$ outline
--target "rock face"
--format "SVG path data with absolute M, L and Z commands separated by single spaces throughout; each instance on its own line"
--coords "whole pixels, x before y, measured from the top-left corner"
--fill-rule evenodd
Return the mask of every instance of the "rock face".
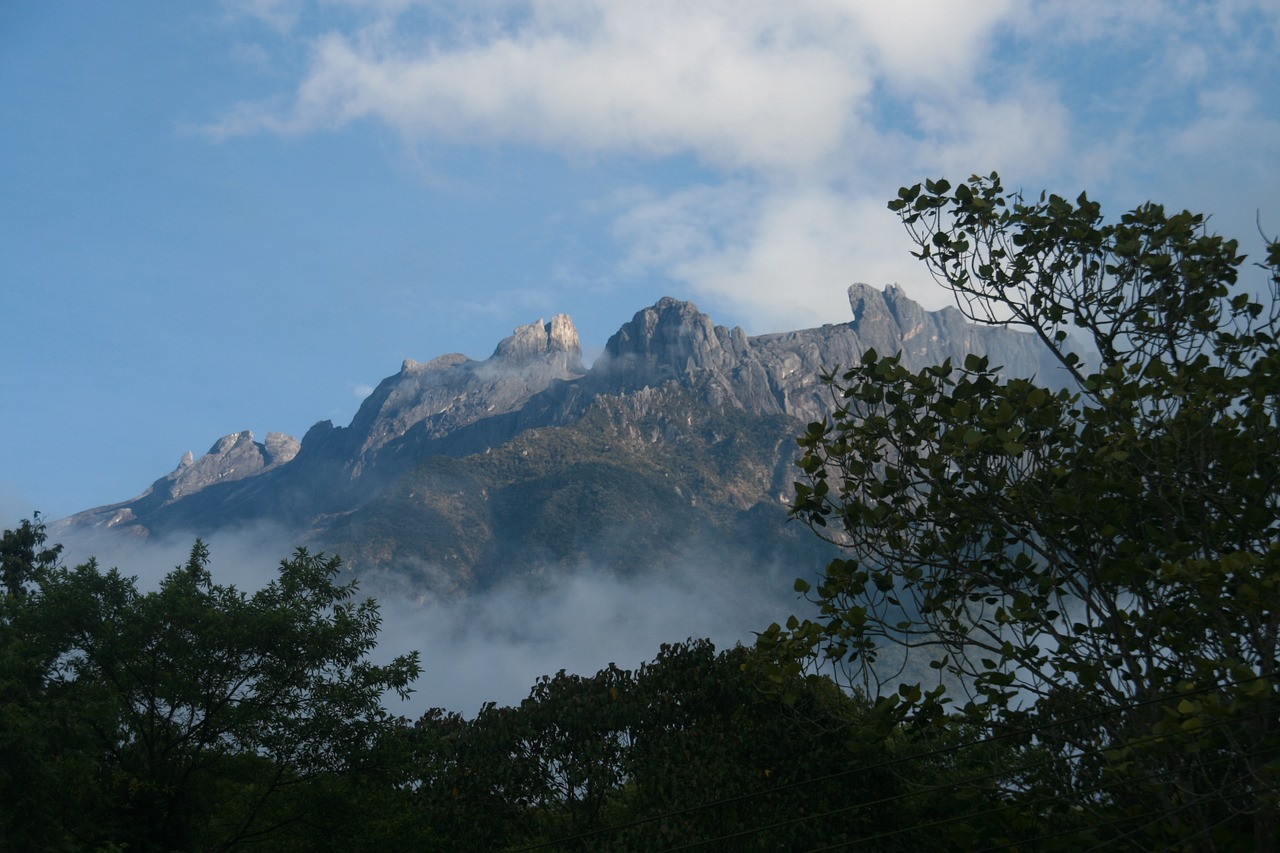
M 735 545 L 712 549 L 740 561 L 801 546 L 780 530 L 790 489 L 794 437 L 805 422 L 821 418 L 831 406 L 821 373 L 856 363 L 867 349 L 902 355 L 913 368 L 980 352 L 1013 375 L 1035 376 L 1053 386 L 1057 367 L 1029 335 L 968 324 L 956 309 L 927 313 L 893 285 L 881 291 L 860 283 L 849 288 L 852 323 L 753 337 L 715 324 L 691 303 L 666 298 L 639 312 L 613 335 L 590 371 L 583 367 L 577 330 L 565 314 L 519 327 L 482 362 L 454 353 L 422 363 L 407 359 L 398 373 L 382 381 L 346 428 L 318 422 L 300 442 L 275 432 L 259 445 L 249 431 L 225 436 L 198 460 L 188 453 L 178 467 L 134 500 L 86 511 L 61 522 L 68 527 L 110 527 L 140 536 L 179 532 L 203 535 L 218 529 L 266 519 L 296 532 L 299 539 L 338 549 L 360 568 L 397 568 L 437 587 L 463 589 L 508 575 L 587 559 L 615 566 L 675 557 L 672 548 L 713 534 Z
M 200 459 L 195 459 L 191 451 L 185 452 L 175 470 L 156 481 L 141 495 L 130 501 L 90 510 L 72 517 L 72 521 L 82 525 L 112 527 L 123 524 L 134 524 L 163 507 L 189 497 L 216 483 L 230 483 L 274 469 L 292 460 L 301 448 L 297 439 L 279 432 L 268 432 L 265 443 L 255 443 L 252 430 L 222 436 Z
M 577 331 L 567 315 L 557 315 L 548 323 L 536 322 L 515 329 L 513 334 L 499 343 L 490 359 L 479 363 L 459 354 L 445 355 L 423 365 L 408 359 L 398 374 L 383 381 L 362 405 L 341 440 L 352 455 L 347 471 L 354 480 L 376 472 L 384 478 L 403 472 L 404 467 L 454 435 L 482 421 L 514 413 L 555 380 L 573 380 L 585 375 Z
M 301 444 L 295 439 L 281 433 L 268 433 L 265 445 L 256 443 L 250 430 L 222 437 L 197 461 L 189 451 L 184 455 L 177 469 L 153 485 L 152 489 L 171 501 L 194 493 L 216 482 L 238 480 L 289 461 L 297 454 Z
M 582 373 L 581 353 L 577 331 L 568 315 L 560 314 L 553 317 L 549 323 L 532 323 L 515 329 L 513 335 L 500 342 L 494 353 L 494 358 L 509 364 L 518 364 L 538 360 L 547 360 L 559 365 L 561 369 Z
M 611 387 L 625 392 L 673 381 L 705 387 L 709 401 L 763 414 L 782 414 L 806 421 L 818 419 L 829 410 L 829 400 L 819 378 L 824 371 L 855 365 L 869 348 L 887 356 L 902 351 L 905 364 L 916 369 L 949 358 L 960 363 L 970 352 L 986 355 L 1013 375 L 1035 375 L 1052 385 L 1058 366 L 1030 335 L 970 324 L 956 308 L 928 313 L 893 284 L 881 291 L 861 283 L 848 288 L 854 322 L 786 333 L 748 337 L 741 329 L 716 326 L 692 304 L 667 298 L 639 312 L 609 340 L 604 355 L 588 379 L 598 393 L 609 393 Z

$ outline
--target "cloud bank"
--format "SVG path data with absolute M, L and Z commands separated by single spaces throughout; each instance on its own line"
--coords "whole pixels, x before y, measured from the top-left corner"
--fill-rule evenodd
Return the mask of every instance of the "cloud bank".
M 749 577 L 707 574 L 703 565 L 689 564 L 626 579 L 600 567 L 582 566 L 562 576 L 537 580 L 517 579 L 465 600 L 439 600 L 421 595 L 390 574 L 366 579 L 362 589 L 379 601 L 384 620 L 379 653 L 388 657 L 414 648 L 420 651 L 424 671 L 409 702 L 390 706 L 397 713 L 413 717 L 432 707 L 443 707 L 471 716 L 487 701 L 513 706 L 525 698 L 537 677 L 559 671 L 591 675 L 613 662 L 628 670 L 656 657 L 661 644 L 707 636 L 720 648 L 754 643 L 753 633 L 797 610 L 792 577 L 775 571 Z
M 841 292 L 850 280 L 899 281 L 928 308 L 944 305 L 947 298 L 913 266 L 885 202 L 903 184 L 943 174 L 954 179 L 998 169 L 1011 186 L 1115 196 L 1123 205 L 1140 202 L 1143 183 L 1185 188 L 1186 204 L 1207 204 L 1211 212 L 1239 204 L 1251 214 L 1278 184 L 1272 164 L 1280 145 L 1274 96 L 1280 40 L 1280 11 L 1262 0 L 1207 4 L 1169 0 L 951 3 L 935 0 L 896 5 L 834 0 L 694 0 L 457 3 L 444 0 L 332 0 L 323 6 L 345 11 L 344 25 L 307 28 L 307 3 L 240 0 L 233 6 L 308 44 L 308 59 L 285 100 L 238 104 L 206 129 L 213 136 L 333 132 L 357 122 L 380 123 L 417 148 L 478 144 L 529 147 L 599 164 L 618 158 L 656 162 L 692 157 L 698 180 L 676 188 L 620 187 L 614 231 L 628 248 L 618 274 L 661 276 L 752 320 L 756 330 L 845 319 Z M 1232 178 L 1256 178 L 1250 188 L 1223 189 Z
M 375 659 L 381 662 L 417 650 L 424 669 L 409 700 L 384 697 L 394 714 L 415 718 L 434 706 L 473 716 L 486 701 L 513 706 L 527 696 L 537 677 L 562 670 L 590 676 L 612 662 L 630 670 L 655 657 L 661 644 L 707 636 L 721 648 L 754 642 L 752 635 L 802 607 L 792 588 L 795 573 L 810 574 L 820 567 L 755 567 L 731 572 L 716 563 L 714 543 L 704 543 L 705 551 L 637 576 L 623 577 L 602 566 L 583 565 L 538 577 L 517 577 L 466 598 L 429 594 L 411 579 L 423 573 L 386 569 L 359 577 L 359 597 L 378 601 L 382 622 Z M 144 591 L 157 588 L 162 577 L 187 560 L 195 534 L 138 541 L 107 533 L 50 531 L 64 546 L 64 563 L 75 566 L 94 555 L 103 569 L 117 567 Z M 263 524 L 206 536 L 213 580 L 252 594 L 275 578 L 279 560 L 290 556 L 294 548 L 282 530 Z

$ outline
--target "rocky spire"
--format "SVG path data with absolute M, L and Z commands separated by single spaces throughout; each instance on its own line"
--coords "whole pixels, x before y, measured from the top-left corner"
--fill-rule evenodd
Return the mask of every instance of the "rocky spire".
M 552 360 L 559 361 L 562 354 L 564 366 L 572 370 L 581 371 L 581 352 L 578 334 L 570 317 L 565 314 L 557 314 L 548 322 L 540 321 L 517 327 L 510 336 L 501 341 L 496 348 L 493 355 L 494 359 L 516 364 L 536 359 L 546 359 L 549 355 Z
M 280 432 L 268 432 L 265 444 L 255 442 L 253 432 L 247 430 L 222 436 L 207 452 L 196 460 L 190 451 L 184 454 L 177 468 L 152 486 L 152 491 L 171 501 L 194 493 L 216 482 L 237 480 L 288 462 L 297 454 L 300 444 L 297 439 Z
M 745 349 L 745 336 L 740 329 L 729 330 L 715 324 L 692 303 L 664 297 L 653 306 L 636 313 L 631 321 L 625 324 L 608 341 L 599 367 L 601 373 L 616 376 L 629 375 L 635 383 L 646 384 L 686 376 L 700 368 L 723 368 L 733 363 L 735 353 Z

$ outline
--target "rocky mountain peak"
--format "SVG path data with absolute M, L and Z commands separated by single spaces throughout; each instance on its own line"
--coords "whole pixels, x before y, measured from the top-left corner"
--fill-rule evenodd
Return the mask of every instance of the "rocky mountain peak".
M 556 314 L 546 326 L 550 348 L 559 351 L 563 351 L 580 356 L 581 350 L 578 334 L 570 317 L 566 314 Z
M 627 387 L 637 387 L 687 377 L 701 368 L 722 369 L 732 364 L 736 355 L 746 350 L 746 337 L 741 329 L 730 330 L 716 325 L 691 302 L 664 297 L 654 305 L 638 312 L 610 338 L 594 372 L 623 380 Z
M 425 363 L 421 363 L 411 358 L 404 359 L 401 370 L 401 375 L 409 375 L 443 371 L 455 365 L 470 361 L 466 355 L 459 353 L 452 353 L 439 356 Z
M 218 483 L 230 483 L 248 478 L 282 466 L 293 459 L 299 452 L 300 442 L 295 438 L 280 432 L 268 432 L 265 443 L 255 442 L 253 431 L 246 430 L 225 435 L 216 441 L 205 454 L 197 458 L 190 450 L 184 453 L 175 469 L 155 482 L 144 492 L 133 500 L 85 511 L 66 520 L 75 524 L 87 527 L 111 527 L 133 521 L 138 515 L 145 515 L 176 503 Z
M 422 363 L 405 358 L 399 373 L 384 380 L 363 402 L 348 428 L 313 428 L 303 440 L 302 467 L 337 464 L 338 479 L 325 485 L 332 495 L 359 481 L 356 491 L 371 494 L 440 447 L 450 436 L 476 429 L 477 424 L 517 412 L 533 397 L 553 382 L 577 379 L 585 373 L 578 334 L 570 316 L 558 313 L 549 322 L 542 320 L 519 326 L 498 344 L 490 358 L 478 362 L 456 352 Z
M 282 432 L 268 432 L 263 447 L 265 464 L 269 467 L 285 463 L 293 459 L 297 454 L 300 448 L 300 443 L 297 439 Z
M 185 455 L 176 469 L 134 500 L 85 512 L 67 521 L 75 525 L 119 527 L 146 536 L 148 530 L 204 529 L 264 518 L 315 535 L 393 495 L 407 477 L 441 464 L 436 457 L 487 459 L 518 436 L 535 432 L 552 442 L 554 430 L 608 422 L 612 437 L 584 437 L 584 447 L 634 440 L 635 448 L 709 441 L 718 448 L 735 431 L 766 430 L 761 493 L 752 498 L 772 503 L 790 473 L 793 429 L 830 411 L 831 395 L 820 379 L 824 372 L 856 364 L 870 347 L 885 355 L 899 352 L 912 369 L 949 359 L 959 363 L 970 352 L 985 354 L 1017 375 L 1036 376 L 1053 385 L 1056 366 L 1032 335 L 967 323 L 959 310 L 926 311 L 893 285 L 884 290 L 857 283 L 848 289 L 853 322 L 748 337 L 742 329 L 716 325 L 692 303 L 667 297 L 639 311 L 613 335 L 589 372 L 582 367 L 578 333 L 567 314 L 519 326 L 482 362 L 454 352 L 423 363 L 408 358 L 366 398 L 348 427 L 324 421 L 311 428 L 301 442 L 274 432 L 260 445 L 248 431 L 223 436 L 204 456 Z M 692 425 L 724 418 L 739 425 L 701 434 Z M 451 491 L 438 522 L 448 527 L 456 522 Z M 600 493 L 627 494 L 629 488 L 616 483 Z M 468 533 L 458 541 L 483 541 Z M 523 510 L 528 500 L 511 498 Z M 527 460 L 536 468 L 547 460 Z
M 301 443 L 297 439 L 280 432 L 268 432 L 265 443 L 255 442 L 253 431 L 247 430 L 223 436 L 202 456 L 195 460 L 190 450 L 183 456 L 177 468 L 152 486 L 152 493 L 163 494 L 169 502 L 198 491 L 216 482 L 237 480 L 286 463 L 297 455 Z
M 581 372 L 581 351 L 578 334 L 570 317 L 565 314 L 557 314 L 548 322 L 539 321 L 517 327 L 512 335 L 500 341 L 493 354 L 494 359 L 513 364 L 520 364 L 536 359 L 546 359 L 550 356 L 553 361 L 562 361 L 565 368 Z

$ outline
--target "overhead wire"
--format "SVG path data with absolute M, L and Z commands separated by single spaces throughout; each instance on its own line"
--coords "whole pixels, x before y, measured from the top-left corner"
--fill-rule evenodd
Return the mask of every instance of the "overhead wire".
M 1141 818 L 1153 818 L 1143 824 L 1118 836 L 1101 841 L 1078 853 L 1096 853 L 1103 850 L 1114 849 L 1114 845 L 1121 840 L 1137 837 L 1142 833 L 1167 820 L 1170 816 L 1210 801 L 1213 798 L 1201 797 L 1194 801 L 1152 812 L 1148 812 L 1106 822 L 1096 826 L 1110 826 Z M 1152 853 L 1162 853 L 1182 849 L 1187 841 L 1214 830 L 1241 816 L 1240 814 L 1229 814 L 1213 824 L 1186 835 Z M 1271 787 L 1258 792 L 1262 793 L 1274 791 L 1276 787 Z
M 1153 851 L 1153 853 L 1169 853 L 1181 849 L 1185 849 L 1185 843 L 1190 840 L 1212 832 L 1238 816 L 1239 815 L 1228 815 L 1228 816 L 1208 827 L 1206 827 L 1167 845 L 1158 851 Z M 1265 792 L 1274 792 L 1280 789 L 1278 786 L 1271 786 L 1263 790 Z
M 1050 840 L 1109 827 L 1118 826 L 1154 816 L 1152 820 L 1119 835 L 1105 839 L 1078 853 L 1090 853 L 1105 849 L 1112 849 L 1118 841 L 1138 835 L 1173 815 L 1215 801 L 1213 796 L 1201 796 L 1191 801 L 1153 811 L 1127 815 L 1098 823 L 1090 823 L 1086 825 L 985 847 L 971 853 L 987 853 L 1014 848 L 1030 843 Z M 1241 816 L 1235 813 L 1214 824 L 1211 829 Z M 1141 781 L 1156 778 L 1163 774 L 1151 773 L 1137 779 Z M 1130 783 L 1135 779 L 1124 779 L 1107 788 Z M 1253 793 L 1264 793 L 1275 791 L 1275 787 L 1257 790 Z M 1210 764 L 1221 763 L 1230 760 L 1231 756 L 1225 756 L 1219 761 Z M 1186 840 L 1190 836 L 1183 836 L 1182 841 Z

